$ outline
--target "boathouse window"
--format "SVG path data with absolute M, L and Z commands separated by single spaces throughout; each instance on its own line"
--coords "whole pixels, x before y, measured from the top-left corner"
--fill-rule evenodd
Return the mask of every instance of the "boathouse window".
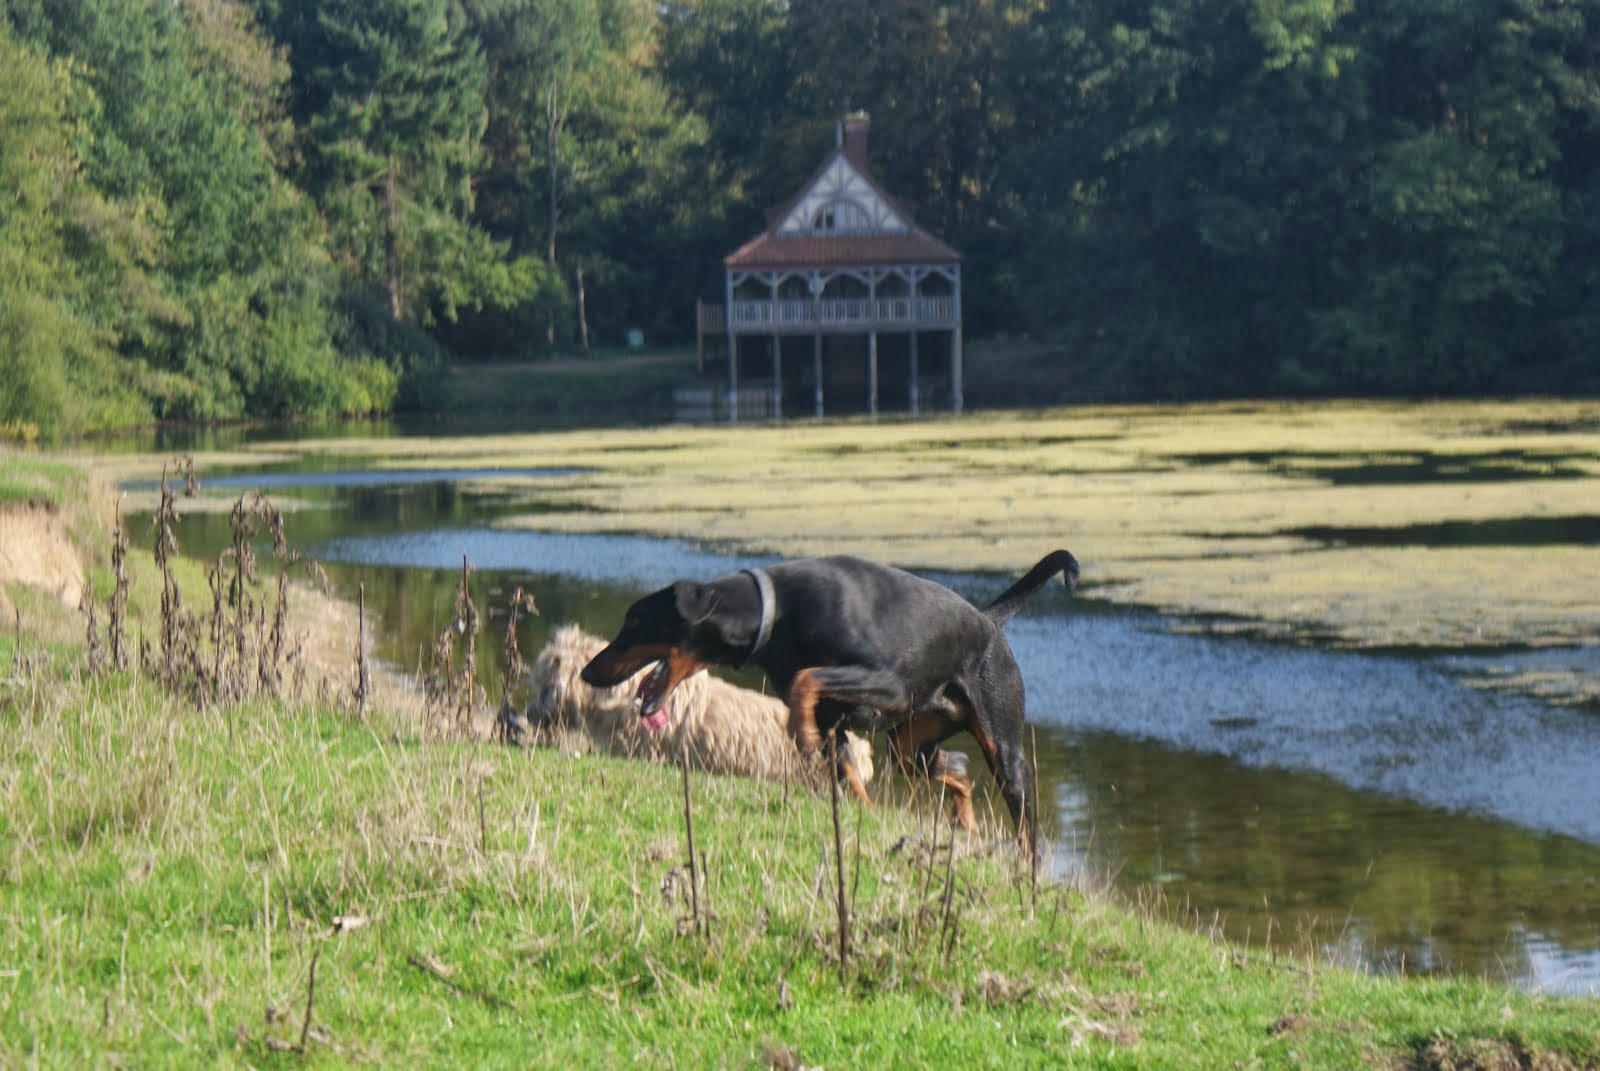
M 861 205 L 853 201 L 840 200 L 831 202 L 818 209 L 813 218 L 813 230 L 822 233 L 864 231 L 868 226 L 868 217 Z

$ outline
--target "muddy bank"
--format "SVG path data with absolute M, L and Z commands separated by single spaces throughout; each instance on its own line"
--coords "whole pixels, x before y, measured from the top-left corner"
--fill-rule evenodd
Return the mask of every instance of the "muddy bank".
M 0 613 L 9 618 L 13 612 L 3 587 L 13 583 L 25 584 L 47 592 L 68 608 L 75 608 L 81 599 L 84 583 L 83 565 L 70 539 L 61 511 L 53 505 L 31 502 L 0 505 Z
M 30 635 L 82 633 L 77 616 L 86 582 L 85 560 L 73 540 L 62 510 L 48 503 L 22 502 L 0 505 L 0 627 L 10 628 L 16 613 L 5 587 L 14 584 L 27 585 L 48 594 L 61 609 L 42 613 L 47 620 L 32 620 L 35 614 L 23 613 L 22 625 Z M 357 675 L 356 649 L 361 632 L 357 607 L 305 583 L 294 584 L 290 600 L 289 638 L 307 693 L 346 700 L 353 694 Z M 369 619 L 365 636 L 372 690 L 370 702 L 397 713 L 421 715 L 420 692 L 412 678 L 371 656 L 377 622 Z M 136 563 L 134 573 L 145 571 Z
M 309 691 L 344 702 L 352 701 L 359 676 L 357 646 L 363 640 L 368 663 L 370 690 L 368 705 L 419 721 L 422 717 L 421 690 L 414 678 L 373 656 L 374 638 L 381 623 L 369 615 L 363 636 L 357 605 L 299 582 L 292 587 L 289 612 L 291 648 L 296 649 Z

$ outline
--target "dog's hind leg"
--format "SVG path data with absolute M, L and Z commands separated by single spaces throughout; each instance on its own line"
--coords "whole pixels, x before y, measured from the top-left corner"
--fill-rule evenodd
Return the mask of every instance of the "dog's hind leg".
M 975 832 L 977 828 L 972 802 L 973 783 L 968 775 L 966 756 L 938 747 L 938 743 L 963 729 L 961 724 L 924 716 L 912 716 L 890 733 L 890 753 L 899 770 L 908 777 L 916 773 L 944 786 L 951 795 L 952 820 L 968 832 Z

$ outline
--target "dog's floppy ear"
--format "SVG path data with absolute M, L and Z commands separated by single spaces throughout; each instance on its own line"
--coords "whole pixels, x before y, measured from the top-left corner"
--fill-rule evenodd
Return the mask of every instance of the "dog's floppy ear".
M 687 581 L 681 581 L 674 585 L 675 606 L 680 617 L 690 625 L 699 625 L 711 617 L 721 605 L 721 598 L 711 585 Z

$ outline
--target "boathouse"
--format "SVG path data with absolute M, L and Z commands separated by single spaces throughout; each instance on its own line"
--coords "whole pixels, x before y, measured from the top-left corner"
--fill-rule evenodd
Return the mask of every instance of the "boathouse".
M 769 213 L 769 226 L 725 258 L 725 305 L 701 305 L 699 331 L 726 334 L 728 357 L 728 414 L 731 419 L 799 413 L 906 411 L 914 414 L 929 408 L 963 409 L 960 255 L 923 229 L 873 181 L 868 168 L 869 117 L 857 112 L 837 124 L 834 148 L 789 202 Z

